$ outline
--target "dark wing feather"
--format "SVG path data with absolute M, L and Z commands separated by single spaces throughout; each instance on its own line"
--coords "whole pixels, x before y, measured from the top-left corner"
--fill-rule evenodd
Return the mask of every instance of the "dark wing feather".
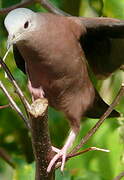
M 15 61 L 17 66 L 22 72 L 26 74 L 25 63 L 25 62 L 18 49 L 16 45 L 13 45 L 13 52 Z
M 86 57 L 87 60 L 91 68 L 95 74 L 99 77 L 103 77 L 107 76 L 113 72 L 117 69 L 122 65 L 124 64 L 124 21 L 122 20 L 115 19 L 109 18 L 80 18 L 82 25 L 86 27 L 87 32 L 84 37 L 84 34 L 81 36 L 80 41 L 82 47 L 85 53 Z

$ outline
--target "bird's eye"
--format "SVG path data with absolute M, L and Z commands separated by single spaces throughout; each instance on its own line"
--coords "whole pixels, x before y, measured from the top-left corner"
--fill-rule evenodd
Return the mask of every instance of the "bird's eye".
M 26 21 L 24 25 L 24 28 L 27 29 L 29 25 L 29 21 Z

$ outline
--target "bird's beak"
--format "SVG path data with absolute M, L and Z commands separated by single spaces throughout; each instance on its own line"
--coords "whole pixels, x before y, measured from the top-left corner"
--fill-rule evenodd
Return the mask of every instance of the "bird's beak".
M 15 36 L 14 35 L 10 35 L 8 36 L 7 45 L 7 49 L 9 49 L 15 42 Z

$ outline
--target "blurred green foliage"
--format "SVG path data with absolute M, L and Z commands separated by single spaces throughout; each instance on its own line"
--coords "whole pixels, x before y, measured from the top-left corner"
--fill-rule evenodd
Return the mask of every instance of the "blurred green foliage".
M 56 172 L 56 180 L 111 180 L 122 171 L 124 170 L 124 117 L 116 119 L 107 119 L 106 121 L 99 130 L 90 140 L 84 148 L 94 146 L 109 149 L 110 153 L 94 151 L 73 158 L 69 161 L 67 163 L 65 171 L 63 175 L 58 169 Z M 4 148 L 11 156 L 16 167 L 17 168 L 13 169 L 0 158 L 0 180 L 34 180 L 34 165 L 31 145 L 30 141 L 30 137 L 25 127 L 23 122 L 14 111 L 9 108 L 0 111 L 0 147 Z M 124 0 L 51 0 L 54 4 L 63 10 L 73 15 L 79 16 L 103 16 L 119 18 L 124 19 Z M 62 114 L 57 112 L 53 109 L 49 109 L 49 123 L 52 141 L 53 145 L 60 148 L 63 144 L 66 137 L 68 133 L 69 127 L 67 122 L 64 118 Z M 117 71 L 112 77 L 104 81 L 97 81 L 96 84 L 97 89 L 100 91 L 101 95 L 109 104 L 113 99 L 116 95 L 124 78 L 124 72 Z M 8 56 L 6 62 L 11 71 L 22 89 L 27 97 L 30 98 L 26 85 L 27 79 L 24 74 L 17 69 L 14 62 L 12 52 Z M 3 21 L 5 16 L 0 16 L 0 56 L 4 56 L 6 49 L 6 42 L 7 34 L 3 25 Z M 17 97 L 13 88 L 8 79 L 5 79 L 3 70 L 0 68 L 0 78 L 15 100 L 22 109 L 23 109 L 22 105 Z M 88 130 L 98 121 L 96 120 L 87 119 L 87 121 L 83 122 L 81 131 L 75 143 L 76 144 L 80 141 L 81 137 L 85 135 Z M 15 0 L 11 1 L 7 0 L 0 0 L 0 8 L 6 8 L 21 1 L 19 0 Z M 7 99 L 0 90 L 0 106 L 8 103 Z M 29 7 L 36 11 L 46 11 L 38 4 L 33 5 Z M 123 106 L 124 102 L 124 97 L 121 102 L 117 108 L 124 115 L 124 110 Z

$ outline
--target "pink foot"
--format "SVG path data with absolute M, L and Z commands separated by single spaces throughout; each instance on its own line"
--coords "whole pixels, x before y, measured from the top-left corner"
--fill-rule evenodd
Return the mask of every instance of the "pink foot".
M 57 160 L 61 158 L 62 159 L 61 162 L 61 171 L 65 170 L 64 169 L 66 158 L 68 149 L 72 146 L 73 142 L 75 139 L 76 135 L 74 131 L 72 130 L 70 133 L 68 138 L 63 148 L 60 150 L 54 147 L 52 147 L 53 151 L 55 151 L 57 153 L 50 162 L 47 169 L 47 172 L 50 172 L 52 168 L 55 164 Z
M 63 148 L 64 149 L 58 150 L 57 149 L 58 152 L 57 153 L 50 162 L 47 169 L 47 172 L 50 172 L 52 168 L 56 161 L 60 158 L 62 158 L 61 169 L 62 172 L 64 169 L 65 162 L 67 153 L 67 150 Z

